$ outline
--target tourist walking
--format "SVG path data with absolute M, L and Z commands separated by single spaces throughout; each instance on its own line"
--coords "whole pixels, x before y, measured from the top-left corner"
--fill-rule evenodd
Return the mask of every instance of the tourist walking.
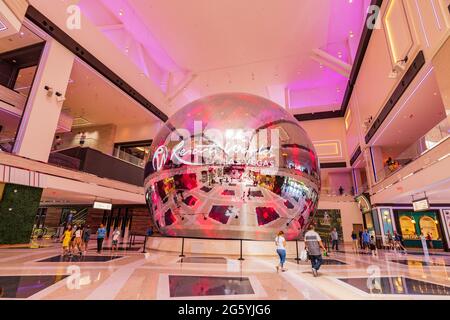
M 376 245 L 376 241 L 374 236 L 371 236 L 370 241 L 370 245 L 369 243 L 371 253 L 373 257 L 378 256 L 378 253 Z
M 315 230 L 314 225 L 309 225 L 309 231 L 304 235 L 306 249 L 308 253 L 308 256 L 311 262 L 312 272 L 315 278 L 318 276 L 318 272 L 323 262 L 322 253 L 321 248 L 324 254 L 326 253 L 326 249 L 323 244 L 320 236 Z
M 332 250 L 339 251 L 338 245 L 339 239 L 338 233 L 336 229 L 337 228 L 333 228 L 333 229 L 330 234 L 331 239 L 332 243 Z
M 362 250 L 363 248 L 363 238 L 362 236 L 363 232 L 361 229 L 358 234 L 359 238 L 359 246 Z
M 76 247 L 78 249 L 78 253 L 81 257 L 83 251 L 82 248 L 82 240 L 83 230 L 81 226 L 78 226 L 74 233 L 75 235 L 73 246 L 74 252 Z
M 101 224 L 97 231 L 97 253 L 99 253 L 99 255 L 102 251 L 103 242 L 106 235 L 106 229 L 105 229 L 103 224 Z
M 394 231 L 394 246 L 395 248 L 399 247 L 398 248 L 403 250 L 406 255 L 407 253 L 407 251 L 405 247 L 403 242 L 403 238 L 401 234 L 400 234 L 396 231 Z
M 363 247 L 366 253 L 369 253 L 370 243 L 370 235 L 367 229 L 366 228 L 362 234 Z
M 88 245 L 90 240 L 91 233 L 90 226 L 88 225 L 84 227 L 83 234 L 83 245 L 85 255 L 88 249 Z
M 280 269 L 280 267 L 282 272 L 288 271 L 284 267 L 285 262 L 286 258 L 286 241 L 284 237 L 284 232 L 280 231 L 275 239 L 276 249 L 280 261 L 276 268 L 278 273 Z
M 357 235 L 353 229 L 351 236 L 352 240 L 352 244 L 354 252 L 357 252 L 358 250 L 358 239 Z
M 70 254 L 71 250 L 70 249 L 70 244 L 72 237 L 72 228 L 70 224 L 63 233 L 62 240 L 63 256 Z
M 118 244 L 119 238 L 121 234 L 120 229 L 116 227 L 112 235 L 112 245 L 111 249 L 114 253 L 114 250 L 118 251 Z

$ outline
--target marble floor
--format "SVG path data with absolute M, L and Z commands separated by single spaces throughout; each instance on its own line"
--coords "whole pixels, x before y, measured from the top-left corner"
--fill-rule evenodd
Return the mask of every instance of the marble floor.
M 60 244 L 47 243 L 40 249 L 28 249 L 24 246 L 12 248 L 0 248 L 0 299 L 89 300 L 105 299 L 109 300 L 178 299 L 242 299 L 261 300 L 308 299 L 320 300 L 339 299 L 450 299 L 450 254 L 445 253 L 433 254 L 427 259 L 419 253 L 404 254 L 380 251 L 378 257 L 354 253 L 347 247 L 344 252 L 331 253 L 320 270 L 319 276 L 314 278 L 308 262 L 296 262 L 292 253 L 288 254 L 287 271 L 277 273 L 275 266 L 277 262 L 277 256 L 246 256 L 244 261 L 239 261 L 237 256 L 188 255 L 182 259 L 175 253 L 148 251 L 144 254 L 138 244 L 129 250 L 119 250 L 113 254 L 107 249 L 100 255 L 90 248 L 85 256 L 61 257 Z

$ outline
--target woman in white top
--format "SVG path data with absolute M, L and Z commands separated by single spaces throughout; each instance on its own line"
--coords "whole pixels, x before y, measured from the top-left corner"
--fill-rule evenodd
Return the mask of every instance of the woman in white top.
M 280 262 L 278 266 L 277 264 L 277 273 L 279 270 L 281 266 L 282 273 L 288 270 L 284 268 L 284 266 L 286 258 L 286 241 L 284 237 L 284 232 L 280 231 L 275 239 L 276 249 L 278 255 L 280 259 Z

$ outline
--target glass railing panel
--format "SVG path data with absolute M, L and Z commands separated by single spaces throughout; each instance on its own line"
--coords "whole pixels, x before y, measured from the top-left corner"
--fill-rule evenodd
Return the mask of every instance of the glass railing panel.
M 447 139 L 450 135 L 450 112 L 446 118 L 434 127 L 423 136 L 408 147 L 389 163 L 385 163 L 384 167 L 381 170 L 377 171 L 377 180 L 380 182 L 397 172 L 402 168 L 414 161 L 425 153 L 434 148 Z

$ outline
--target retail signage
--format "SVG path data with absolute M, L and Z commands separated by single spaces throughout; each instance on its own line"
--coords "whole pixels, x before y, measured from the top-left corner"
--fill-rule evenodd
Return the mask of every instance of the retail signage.
M 413 207 L 415 212 L 429 210 L 430 208 L 429 202 L 427 198 L 423 198 L 425 199 L 415 200 L 413 202 Z
M 279 147 L 280 134 L 278 129 L 262 130 L 255 132 L 251 130 L 228 130 L 223 134 L 219 129 L 209 129 L 202 133 L 196 133 L 196 136 L 200 136 L 199 141 L 191 141 L 191 136 L 188 132 L 183 133 L 183 129 L 178 129 L 175 133 L 170 136 L 171 142 L 177 141 L 182 137 L 186 137 L 179 142 L 170 150 L 166 145 L 162 145 L 157 148 L 153 155 L 152 163 L 154 171 L 160 171 L 168 160 L 174 163 L 194 166 L 211 165 L 230 165 L 234 164 L 255 166 L 260 167 L 276 167 L 278 158 L 277 154 Z M 208 137 L 206 144 L 203 136 Z M 272 141 L 268 144 L 263 142 L 268 140 Z M 202 127 L 200 124 L 194 127 Z
M 112 205 L 111 203 L 107 203 L 99 202 L 95 201 L 97 202 L 94 202 L 93 208 L 96 209 L 108 210 L 112 210 Z

